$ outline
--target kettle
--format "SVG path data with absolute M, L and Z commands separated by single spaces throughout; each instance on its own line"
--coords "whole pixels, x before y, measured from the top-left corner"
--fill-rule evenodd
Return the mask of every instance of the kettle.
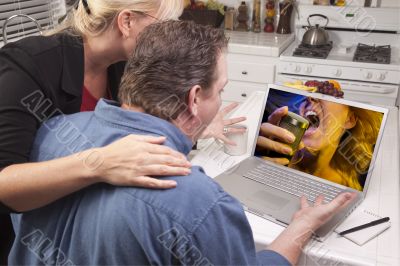
M 308 17 L 307 22 L 308 20 L 309 27 L 306 27 L 307 31 L 304 34 L 302 39 L 302 43 L 306 45 L 315 46 L 321 46 L 325 45 L 329 43 L 329 36 L 327 32 L 324 28 L 328 25 L 329 21 L 328 17 L 324 15 L 320 14 L 313 14 Z M 325 26 L 321 27 L 320 28 L 319 24 L 315 24 L 315 26 L 311 26 L 310 19 L 312 17 L 316 17 L 314 16 L 318 16 L 323 18 L 327 20 Z

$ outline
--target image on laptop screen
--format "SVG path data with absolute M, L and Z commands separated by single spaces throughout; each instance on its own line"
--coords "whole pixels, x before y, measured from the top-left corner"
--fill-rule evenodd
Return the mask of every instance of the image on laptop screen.
M 308 97 L 302 95 L 270 88 L 254 155 L 262 158 L 348 187 L 362 191 L 367 177 L 383 118 L 383 113 L 316 98 Z M 297 148 L 284 152 L 291 144 L 287 140 L 286 133 L 282 130 L 286 109 L 295 114 L 291 117 L 301 116 L 299 120 L 309 124 Z M 298 131 L 292 129 L 296 135 Z

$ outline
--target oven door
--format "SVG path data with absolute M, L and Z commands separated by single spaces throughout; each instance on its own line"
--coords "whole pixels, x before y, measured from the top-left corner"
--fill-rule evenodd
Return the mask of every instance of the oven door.
M 336 79 L 341 85 L 342 89 L 344 92 L 344 98 L 348 100 L 352 100 L 375 105 L 394 106 L 396 105 L 397 97 L 398 97 L 399 85 L 387 84 L 381 84 L 377 83 L 354 81 L 348 80 L 344 80 Z M 286 74 L 278 73 L 276 79 L 277 84 L 281 85 L 285 82 L 293 82 L 297 80 L 300 80 L 304 82 L 308 80 L 317 80 L 324 81 L 328 79 L 324 78 L 308 76 Z

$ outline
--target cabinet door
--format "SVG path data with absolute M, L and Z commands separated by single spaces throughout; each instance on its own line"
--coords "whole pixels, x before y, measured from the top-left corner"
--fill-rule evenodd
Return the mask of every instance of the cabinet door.
M 252 93 L 256 91 L 266 91 L 267 89 L 267 84 L 263 84 L 246 82 L 232 81 L 230 80 L 224 89 L 224 91 L 222 94 L 222 101 L 227 102 L 238 102 L 240 103 L 245 101 L 251 94 Z
M 275 82 L 274 81 L 276 65 L 279 59 L 275 58 L 259 56 L 260 57 L 255 56 L 238 54 L 228 54 L 227 60 L 228 64 L 228 79 L 231 80 L 260 83 L 264 83 L 266 84 Z

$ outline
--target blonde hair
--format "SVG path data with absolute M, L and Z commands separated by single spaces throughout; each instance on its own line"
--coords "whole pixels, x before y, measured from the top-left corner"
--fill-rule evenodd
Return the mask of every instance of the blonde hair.
M 342 177 L 340 184 L 358 190 L 362 191 L 365 180 L 363 180 L 366 176 L 368 172 L 383 117 L 382 113 L 377 112 L 354 107 L 350 107 L 350 113 L 353 113 L 357 120 L 353 128 L 345 130 L 341 137 L 340 141 L 330 162 L 330 166 Z M 303 160 L 304 153 L 309 152 L 314 153 L 313 149 L 305 148 L 298 151 L 295 158 L 297 162 L 291 163 L 291 168 L 300 169 L 309 173 L 313 173 L 311 169 L 298 168 L 298 164 Z
M 68 32 L 82 37 L 87 36 L 96 36 L 100 34 L 111 26 L 120 12 L 125 9 L 146 13 L 153 13 L 159 20 L 175 20 L 180 16 L 183 10 L 183 0 L 87 0 L 87 8 L 84 7 L 82 0 L 78 0 L 77 8 L 72 8 L 68 13 L 64 21 L 54 29 L 46 32 L 46 35 L 52 35 L 67 30 Z
M 331 161 L 331 166 L 339 172 L 347 183 L 346 185 L 358 190 L 363 190 L 359 180 L 360 176 L 365 177 L 369 168 L 372 159 L 373 153 L 383 117 L 383 113 L 376 112 L 354 107 L 349 109 L 353 112 L 357 119 L 355 126 L 349 130 L 342 138 L 340 143 Z

